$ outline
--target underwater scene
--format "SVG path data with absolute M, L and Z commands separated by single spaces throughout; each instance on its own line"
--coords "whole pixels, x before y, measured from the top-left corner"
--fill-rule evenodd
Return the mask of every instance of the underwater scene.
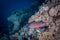
M 0 34 L 0 40 L 60 40 L 60 0 L 31 0 L 31 4 L 26 3 L 29 5 L 29 6 L 22 9 L 18 9 L 20 8 L 16 9 L 13 8 L 9 10 L 10 15 L 6 18 L 7 22 L 7 24 L 8 28 L 6 30 L 8 29 L 8 33 L 7 34 L 1 31 Z M 18 4 L 19 4 L 19 3 L 18 2 Z M 17 5 L 17 4 L 16 3 L 16 5 Z M 12 4 L 12 6 L 13 6 L 13 5 Z M 24 4 L 24 6 L 25 6 L 25 5 Z M 21 7 L 22 7 L 22 6 L 21 5 Z M 5 15 L 6 15 L 6 14 L 5 13 Z M 0 27 L 0 29 L 1 29 L 1 28 Z

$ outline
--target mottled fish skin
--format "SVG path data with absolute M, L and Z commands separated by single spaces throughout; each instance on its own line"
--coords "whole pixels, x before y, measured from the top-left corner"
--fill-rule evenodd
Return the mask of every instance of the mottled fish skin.
M 34 22 L 30 23 L 29 27 L 32 28 L 38 28 L 46 26 L 45 25 L 45 23 L 41 21 L 37 21 L 39 22 Z

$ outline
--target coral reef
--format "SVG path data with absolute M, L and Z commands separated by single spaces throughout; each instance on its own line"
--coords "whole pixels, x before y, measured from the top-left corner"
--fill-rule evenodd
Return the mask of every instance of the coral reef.
M 60 26 L 59 28 L 60 24 L 59 21 L 60 23 L 60 17 L 59 19 L 60 15 L 60 6 L 59 2 L 58 4 L 59 0 L 58 1 L 54 0 L 55 1 L 50 0 L 52 1 L 47 0 L 45 1 L 49 1 L 45 4 L 44 2 L 43 5 L 39 6 L 39 11 L 35 12 L 35 14 L 30 17 L 27 24 L 25 25 L 20 29 L 19 28 L 20 24 L 22 20 L 22 18 L 23 18 L 28 14 L 21 15 L 17 14 L 19 15 L 15 14 L 11 15 L 8 19 L 8 21 L 12 22 L 14 25 L 13 27 L 12 25 L 13 29 L 11 29 L 10 33 L 11 31 L 10 36 L 10 40 L 60 40 L 59 37 L 60 39 L 59 35 L 60 37 L 60 30 L 59 32 L 60 28 L 59 30 Z

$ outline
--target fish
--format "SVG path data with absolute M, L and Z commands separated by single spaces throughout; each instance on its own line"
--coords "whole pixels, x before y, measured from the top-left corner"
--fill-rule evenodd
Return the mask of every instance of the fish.
M 30 23 L 29 27 L 32 28 L 41 28 L 45 26 L 45 22 L 41 21 L 36 21 L 38 22 L 33 21 L 35 22 Z

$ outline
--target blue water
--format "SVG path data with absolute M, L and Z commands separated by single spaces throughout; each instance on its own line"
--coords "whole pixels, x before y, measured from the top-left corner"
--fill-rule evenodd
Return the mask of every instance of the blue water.
M 26 8 L 31 6 L 31 0 L 0 0 L 0 32 L 4 32 L 4 33 L 8 32 L 8 28 L 7 21 L 7 17 L 10 16 L 9 12 L 11 9 L 15 9 L 18 10 Z

